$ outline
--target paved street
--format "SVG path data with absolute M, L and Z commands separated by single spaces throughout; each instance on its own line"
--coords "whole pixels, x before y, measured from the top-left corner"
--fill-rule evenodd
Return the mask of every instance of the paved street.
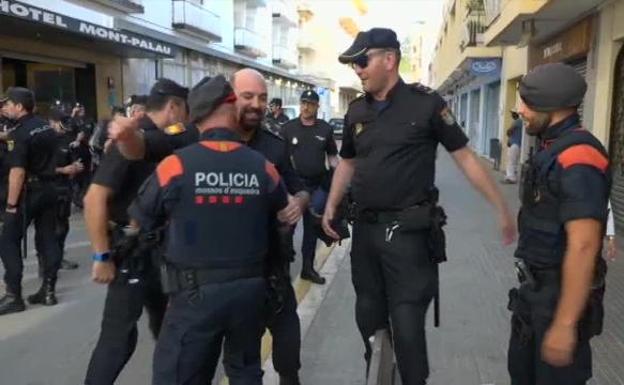
M 442 326 L 437 330 L 430 327 L 428 340 L 431 362 L 431 385 L 507 385 L 506 354 L 509 315 L 505 308 L 508 288 L 515 282 L 511 257 L 513 248 L 503 248 L 499 241 L 490 208 L 469 186 L 452 164 L 449 157 L 441 150 L 438 184 L 442 192 L 442 200 L 450 217 L 448 229 L 449 261 L 442 266 Z M 81 383 L 90 354 L 97 338 L 105 288 L 91 283 L 89 279 L 89 250 L 82 221 L 75 216 L 69 240 L 68 257 L 81 263 L 79 271 L 62 272 L 59 290 L 60 305 L 53 307 L 29 307 L 27 312 L 0 318 L 0 384 L 31 385 L 64 385 Z M 354 324 L 354 295 L 350 279 L 348 248 L 348 244 L 335 248 L 322 269 L 330 281 L 326 287 L 312 286 L 303 300 L 300 310 L 304 330 L 302 379 L 304 384 L 364 385 L 363 347 Z M 624 385 L 624 298 L 624 258 L 610 264 L 605 333 L 594 340 L 595 376 L 592 385 Z M 150 377 L 150 367 L 153 344 L 142 319 L 138 349 L 117 384 L 122 385 L 148 384 Z M 27 260 L 25 293 L 29 294 L 38 288 L 35 258 L 31 255 Z M 266 364 L 265 384 L 277 385 L 269 360 Z M 504 191 L 510 201 L 516 203 L 514 186 L 504 186 Z

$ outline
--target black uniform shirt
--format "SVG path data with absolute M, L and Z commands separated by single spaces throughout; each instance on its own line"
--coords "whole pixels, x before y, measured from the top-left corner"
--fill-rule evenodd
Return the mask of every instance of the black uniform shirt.
M 283 126 L 283 136 L 286 142 L 293 166 L 298 175 L 305 179 L 316 180 L 320 179 L 327 171 L 326 164 L 326 155 L 335 156 L 338 152 L 335 140 L 334 141 L 332 128 L 328 123 L 318 118 L 313 126 L 304 126 L 300 119 L 293 119 Z
M 401 79 L 387 96 L 387 103 L 375 103 L 371 97 L 367 95 L 359 98 L 352 102 L 345 117 L 345 130 L 340 154 L 342 158 L 355 160 L 355 171 L 352 183 L 354 199 L 360 207 L 381 210 L 402 209 L 426 200 L 428 191 L 434 184 L 436 148 L 439 142 L 451 153 L 466 146 L 468 139 L 453 117 L 444 100 L 436 93 L 421 85 L 407 85 Z
M 104 156 L 93 178 L 92 183 L 112 189 L 113 195 L 109 208 L 109 219 L 119 224 L 126 224 L 128 220 L 127 210 L 135 197 L 142 183 L 149 177 L 156 167 L 156 163 L 142 160 L 136 161 L 127 160 L 121 154 L 115 145 Z M 146 133 L 159 130 L 149 118 L 145 118 L 140 125 Z
M 305 189 L 303 184 L 293 169 L 289 161 L 286 143 L 282 138 L 266 129 L 259 129 L 247 144 L 248 146 L 264 155 L 271 163 L 273 163 L 281 176 L 287 188 L 289 193 L 294 194 Z M 175 150 L 197 142 L 199 138 L 199 132 L 196 126 L 192 125 L 187 125 L 185 131 L 174 135 L 169 135 L 162 131 L 153 131 L 144 133 L 145 145 L 145 160 L 159 162 L 167 156 L 172 154 Z
M 19 119 L 16 128 L 9 134 L 9 138 L 7 142 L 9 151 L 8 163 L 11 168 L 24 168 L 29 176 L 34 176 L 42 178 L 51 178 L 55 177 L 56 159 L 55 161 L 58 139 L 56 132 L 49 126 L 47 121 L 32 115 L 26 115 Z

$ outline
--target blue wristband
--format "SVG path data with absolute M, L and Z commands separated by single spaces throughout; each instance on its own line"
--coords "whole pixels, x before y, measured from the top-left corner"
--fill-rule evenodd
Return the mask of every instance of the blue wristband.
M 92 259 L 93 261 L 104 262 L 108 261 L 110 258 L 110 253 L 108 252 L 105 252 L 101 253 L 97 253 L 93 254 Z

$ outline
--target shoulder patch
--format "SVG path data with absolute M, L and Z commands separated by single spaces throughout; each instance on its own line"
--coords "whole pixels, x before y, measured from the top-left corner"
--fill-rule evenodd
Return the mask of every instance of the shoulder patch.
M 180 158 L 176 155 L 171 155 L 167 157 L 157 166 L 156 173 L 160 187 L 165 187 L 170 183 L 172 179 L 183 174 L 184 172 L 183 165 Z
M 420 83 L 412 83 L 411 85 L 410 83 L 410 88 L 419 92 L 427 94 L 435 94 L 436 92 L 437 91 L 433 89 Z
M 560 165 L 565 169 L 569 168 L 576 165 L 585 165 L 594 167 L 603 172 L 607 170 L 609 163 L 608 159 L 598 150 L 592 146 L 587 144 L 581 144 L 579 145 L 572 146 L 560 153 L 557 159 Z
M 8 140 L 6 141 L 7 145 L 7 148 L 9 152 L 13 151 L 14 147 L 15 147 L 15 143 L 14 140 Z
M 444 107 L 440 112 L 440 116 L 442 120 L 446 125 L 451 126 L 455 124 L 456 124 L 456 120 L 452 112 L 449 107 Z
M 176 123 L 165 128 L 164 131 L 167 135 L 177 135 L 182 133 L 186 131 L 186 127 L 181 123 Z

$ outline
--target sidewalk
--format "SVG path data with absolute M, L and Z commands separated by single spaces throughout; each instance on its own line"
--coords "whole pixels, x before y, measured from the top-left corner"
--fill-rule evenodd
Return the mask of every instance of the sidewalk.
M 506 364 L 506 353 L 509 334 L 509 313 L 506 309 L 508 291 L 516 282 L 513 266 L 513 247 L 504 248 L 500 242 L 491 208 L 471 187 L 446 153 L 440 152 L 437 183 L 441 191 L 441 199 L 449 217 L 447 232 L 449 261 L 441 266 L 441 328 L 432 328 L 432 313 L 429 314 L 428 341 L 431 372 L 429 385 L 509 385 Z M 364 377 L 363 346 L 354 321 L 354 294 L 351 283 L 348 255 L 342 263 L 324 301 L 304 338 L 302 357 L 302 380 L 304 384 L 361 385 L 365 383 Z M 624 287 L 624 256 L 610 264 L 606 302 L 607 315 L 604 334 L 593 339 L 594 355 L 594 377 L 590 385 L 624 385 Z M 517 185 L 502 185 L 501 189 L 514 209 L 518 209 Z

